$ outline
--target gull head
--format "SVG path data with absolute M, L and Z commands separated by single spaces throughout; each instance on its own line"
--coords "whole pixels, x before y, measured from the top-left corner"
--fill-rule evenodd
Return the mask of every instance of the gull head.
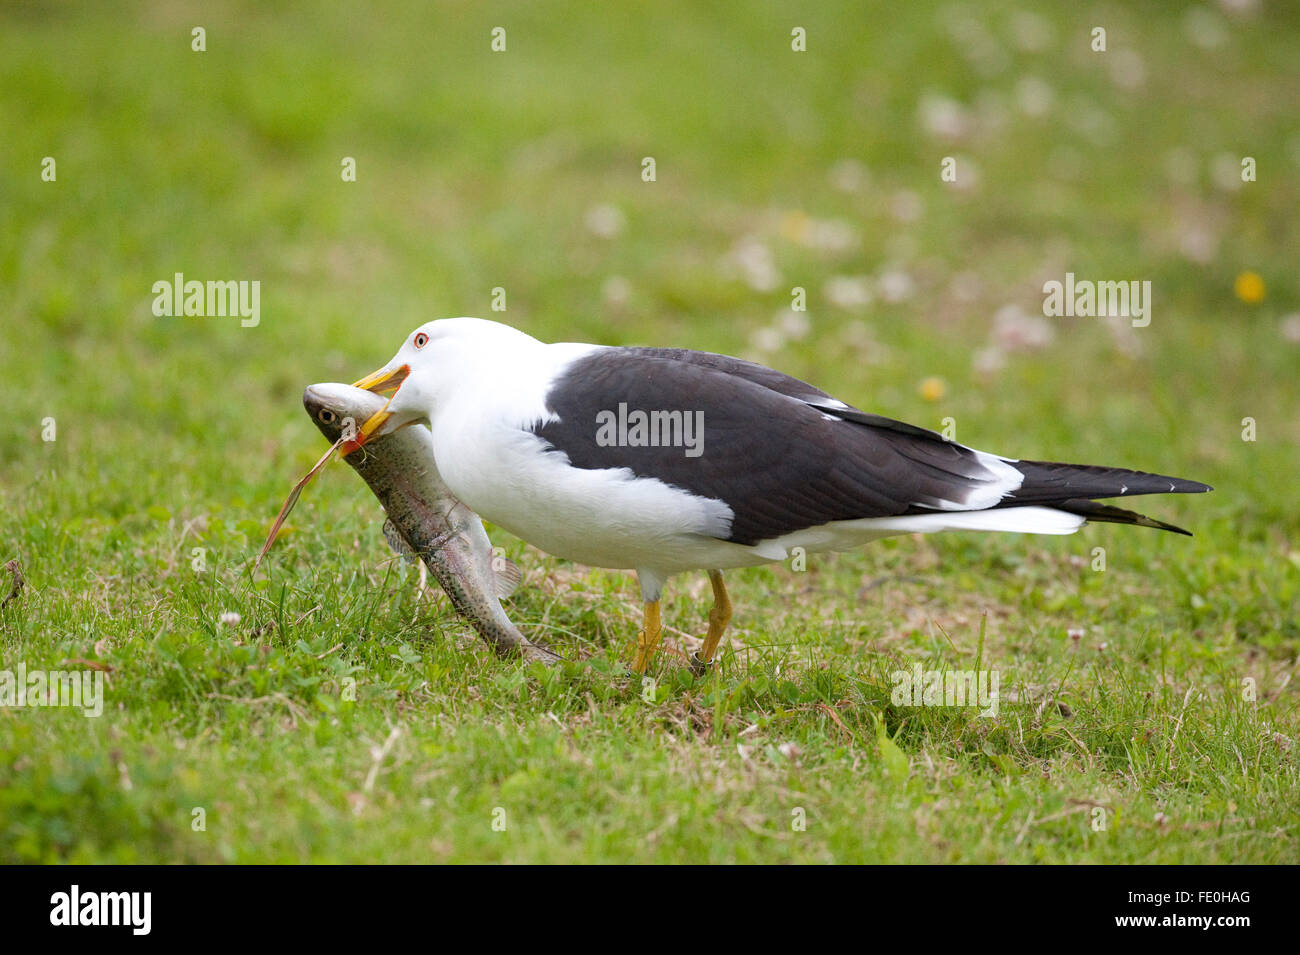
M 525 342 L 536 343 L 534 339 L 508 325 L 481 319 L 464 317 L 435 320 L 422 325 L 409 334 L 393 358 L 381 368 L 354 383 L 354 387 L 389 397 L 387 403 L 361 425 L 354 440 L 346 443 L 341 450 L 347 454 L 378 436 L 418 422 L 428 423 L 435 410 L 446 396 L 463 382 L 475 380 L 496 354 Z

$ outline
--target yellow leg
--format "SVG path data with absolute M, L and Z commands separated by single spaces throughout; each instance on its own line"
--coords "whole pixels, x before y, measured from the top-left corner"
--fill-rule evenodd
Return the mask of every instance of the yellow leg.
M 652 660 L 658 648 L 662 638 L 659 601 L 644 601 L 644 629 L 639 633 L 636 657 L 632 668 L 639 673 L 644 673 Z
M 720 570 L 710 570 L 708 574 L 713 589 L 714 604 L 709 613 L 709 629 L 701 649 L 691 660 L 692 669 L 700 674 L 711 664 L 714 654 L 732 616 L 732 607 Z

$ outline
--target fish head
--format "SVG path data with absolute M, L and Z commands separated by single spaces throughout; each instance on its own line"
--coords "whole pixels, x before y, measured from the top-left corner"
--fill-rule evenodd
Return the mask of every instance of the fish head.
M 342 437 L 351 440 L 355 438 L 363 424 L 385 406 L 385 399 L 379 395 L 350 385 L 339 383 L 319 383 L 308 386 L 303 394 L 303 405 L 315 425 L 332 444 Z

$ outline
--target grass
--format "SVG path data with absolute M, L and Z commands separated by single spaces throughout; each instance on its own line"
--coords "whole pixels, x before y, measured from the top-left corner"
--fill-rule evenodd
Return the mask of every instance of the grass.
M 189 861 L 1296 862 L 1300 531 L 1292 485 L 1300 466 L 1296 345 L 1282 333 L 1300 304 L 1294 269 L 1300 153 L 1295 13 L 1274 5 L 1236 16 L 1213 4 L 1051 9 L 995 1 L 972 23 L 957 5 L 824 3 L 792 20 L 772 5 L 661 3 L 632 13 L 583 5 L 398 4 L 373 17 L 306 4 L 10 4 L 0 15 L 0 314 L 0 362 L 11 383 L 0 431 L 0 557 L 20 559 L 28 587 L 0 613 L 3 667 L 52 668 L 79 658 L 109 666 L 105 714 L 0 707 L 0 862 Z M 1146 512 L 1195 530 L 1195 539 L 1102 524 L 1065 539 L 964 535 L 893 539 L 853 553 L 730 574 L 736 639 L 713 676 L 693 681 L 670 651 L 647 689 L 625 671 L 640 616 L 631 576 L 558 562 L 493 528 L 493 538 L 528 573 L 508 612 L 578 662 L 552 672 L 491 658 L 442 600 L 417 600 L 414 575 L 385 548 L 377 505 L 348 469 L 335 465 L 308 491 L 270 560 L 250 576 L 249 564 L 288 487 L 322 450 L 297 396 L 313 380 L 353 380 L 383 362 L 416 323 L 458 313 L 500 318 L 545 339 L 696 347 L 760 359 L 870 409 L 938 429 L 950 418 L 960 441 L 1015 456 L 1129 465 L 1206 481 L 1209 497 L 1150 499 Z M 1040 312 L 1043 281 L 1064 275 L 1153 281 L 1153 322 L 1140 330 L 1092 319 L 1048 319 L 1050 341 L 1018 344 L 1015 331 Z M 174 274 L 262 281 L 261 323 L 153 316 L 150 287 Z M 1003 681 L 1000 711 L 894 705 L 890 673 L 919 664 L 936 669 L 995 668 Z M 669 584 L 664 623 L 685 634 L 702 634 L 709 590 L 702 574 Z M 1244 271 L 1263 277 L 1262 302 L 1233 295 Z M 1243 155 L 1258 160 L 1258 182 L 1232 181 Z M 808 290 L 808 313 L 789 313 L 793 286 Z M 957 158 L 958 184 L 940 182 L 942 157 Z M 1097 23 L 1108 27 L 1107 53 L 1087 48 Z M 790 51 L 792 26 L 807 27 L 808 52 Z M 357 157 L 358 182 L 340 180 L 341 157 Z M 507 52 L 488 49 L 496 25 L 507 27 Z M 196 25 L 207 28 L 207 52 L 189 49 Z M 855 306 L 834 280 L 872 293 Z M 44 156 L 57 159 L 57 181 L 40 180 Z

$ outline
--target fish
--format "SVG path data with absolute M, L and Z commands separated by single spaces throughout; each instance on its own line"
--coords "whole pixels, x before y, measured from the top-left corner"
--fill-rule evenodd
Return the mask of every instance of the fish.
M 479 515 L 460 502 L 443 482 L 436 467 L 431 433 L 425 426 L 413 425 L 376 439 L 344 456 L 344 460 L 358 473 L 378 499 L 387 515 L 383 530 L 391 547 L 404 557 L 418 556 L 447 594 L 456 611 L 470 623 L 486 643 L 500 655 L 554 663 L 562 658 L 528 639 L 510 620 L 499 600 L 516 588 L 523 576 L 517 566 L 494 552 Z M 317 428 L 336 447 L 384 405 L 385 399 L 373 393 L 341 383 L 320 383 L 309 386 L 303 393 L 303 406 Z

